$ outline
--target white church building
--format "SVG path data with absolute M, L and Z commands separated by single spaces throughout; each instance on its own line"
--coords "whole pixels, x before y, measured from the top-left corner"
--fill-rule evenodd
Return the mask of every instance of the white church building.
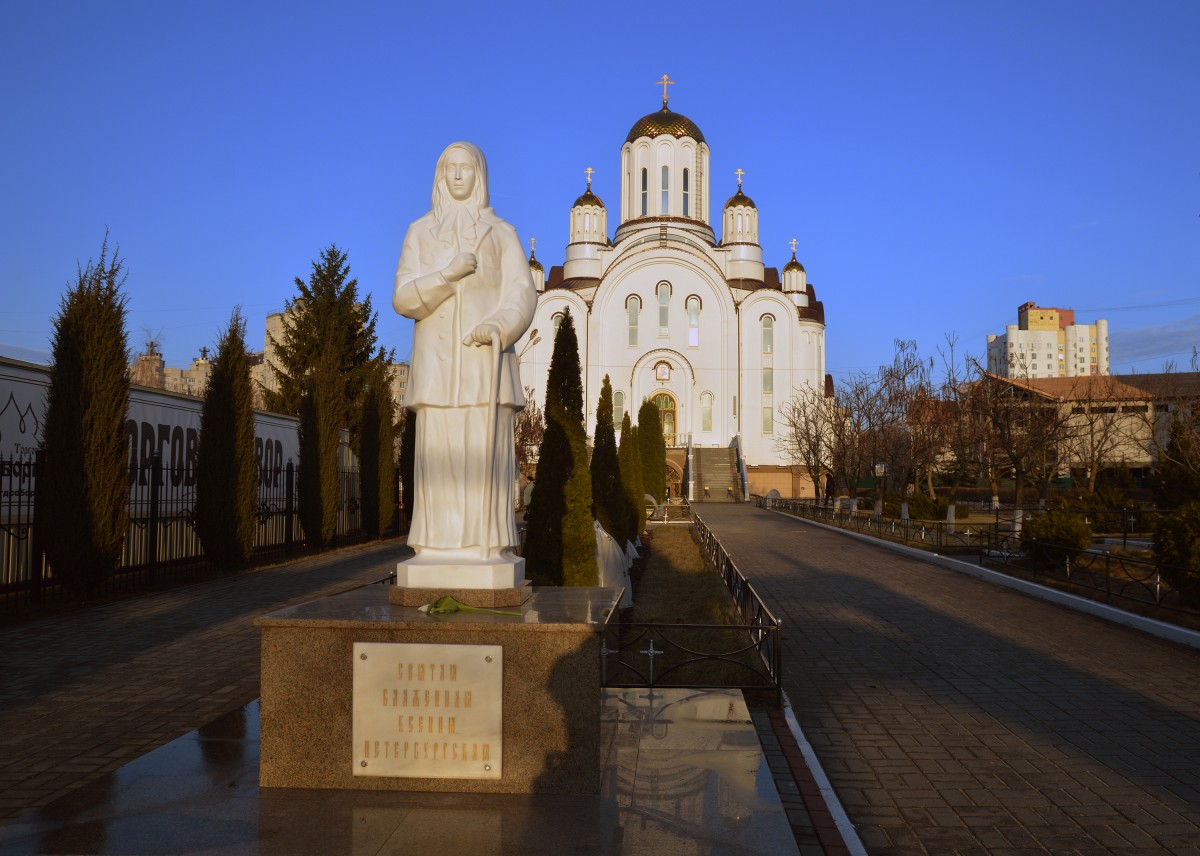
M 587 169 L 587 189 L 572 204 L 564 263 L 546 270 L 531 252 L 530 264 L 539 296 L 534 322 L 515 348 L 521 356 L 521 379 L 542 406 L 556 327 L 569 308 L 578 333 L 588 433 L 594 435 L 596 402 L 606 373 L 613 385 L 616 428 L 627 410 L 634 422 L 643 399 L 651 399 L 658 406 L 668 449 L 668 481 L 674 497 L 683 493 L 693 500 L 766 493 L 773 488 L 786 497 L 812 492 L 806 473 L 793 473 L 778 448 L 779 407 L 803 384 L 825 390 L 825 311 L 794 252 L 781 270 L 766 266 L 759 238 L 759 211 L 742 187 L 742 170 L 736 172 L 736 190 L 713 216 L 709 145 L 696 122 L 669 109 L 665 94 L 662 109 L 636 120 L 620 148 L 619 216 L 610 234 L 609 209 L 591 188 L 592 169 Z M 698 474 L 702 460 L 723 456 L 736 467 L 736 488 L 711 486 Z

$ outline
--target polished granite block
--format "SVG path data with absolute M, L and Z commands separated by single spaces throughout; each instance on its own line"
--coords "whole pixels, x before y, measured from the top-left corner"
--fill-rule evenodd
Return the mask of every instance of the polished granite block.
M 262 755 L 260 784 L 264 787 L 318 788 L 465 793 L 595 793 L 600 786 L 599 750 L 600 633 L 620 593 L 610 589 L 537 588 L 526 602 L 502 612 L 465 611 L 431 616 L 390 602 L 386 586 L 369 586 L 274 612 L 255 621 L 262 630 Z M 396 643 L 467 646 L 500 646 L 503 650 L 503 687 L 498 699 L 476 693 L 475 704 L 501 704 L 502 776 L 478 778 L 354 775 L 356 743 L 352 740 L 354 643 Z M 394 739 L 408 751 L 401 734 L 373 742 L 376 749 Z M 425 748 L 455 746 L 440 735 Z
M 428 853 L 467 854 L 595 854 L 621 856 L 797 853 L 796 844 L 762 754 L 749 749 L 755 733 L 738 691 L 606 691 L 601 699 L 603 788 L 598 795 L 449 794 L 258 788 L 259 703 L 251 704 L 152 752 L 72 794 L 0 828 L 0 856 L 24 854 L 95 854 L 99 856 L 161 856 L 171 854 L 301 856 L 335 854 L 394 856 Z

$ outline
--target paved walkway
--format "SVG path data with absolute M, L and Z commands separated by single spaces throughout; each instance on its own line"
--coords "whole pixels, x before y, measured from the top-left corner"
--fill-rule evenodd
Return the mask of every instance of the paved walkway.
M 1200 854 L 1200 653 L 774 513 L 747 505 L 693 506 L 784 624 L 784 683 L 798 719 L 867 849 L 874 854 L 1161 853 Z
M 164 592 L 0 630 L 0 822 L 29 808 L 44 805 L 151 750 L 259 697 L 259 632 L 251 620 L 264 612 L 378 580 L 392 572 L 398 559 L 412 552 L 398 540 L 344 549 L 297 562 Z

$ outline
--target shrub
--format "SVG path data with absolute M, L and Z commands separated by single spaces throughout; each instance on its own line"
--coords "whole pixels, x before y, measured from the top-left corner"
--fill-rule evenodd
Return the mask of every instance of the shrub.
M 1186 601 L 1194 605 L 1200 605 L 1200 502 L 1194 501 L 1182 506 L 1175 512 L 1163 518 L 1156 527 L 1154 550 L 1154 559 L 1162 565 L 1161 573 L 1171 586 L 1182 593 Z
M 1060 510 L 1055 510 L 1031 518 L 1023 526 L 1021 535 L 1022 551 L 1039 563 L 1059 563 L 1089 547 L 1092 542 L 1092 530 L 1082 515 Z

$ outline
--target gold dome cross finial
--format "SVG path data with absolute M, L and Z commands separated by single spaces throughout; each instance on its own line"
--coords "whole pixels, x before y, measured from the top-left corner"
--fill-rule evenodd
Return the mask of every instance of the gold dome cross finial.
M 535 252 L 536 240 L 535 236 L 530 238 L 531 254 Z
M 675 81 L 670 80 L 667 74 L 664 74 L 661 79 L 656 82 L 663 86 L 663 102 L 664 108 L 666 108 L 669 100 L 668 91 L 667 87 L 676 83 Z
M 584 170 L 587 180 L 587 189 L 590 190 L 592 176 L 595 172 L 590 166 Z
M 798 243 L 797 239 L 792 238 L 789 243 L 792 250 L 793 256 L 795 256 L 797 243 Z
M 742 187 L 742 178 L 745 174 L 743 170 L 739 167 L 734 173 L 737 178 L 738 186 L 738 190 L 741 191 Z

